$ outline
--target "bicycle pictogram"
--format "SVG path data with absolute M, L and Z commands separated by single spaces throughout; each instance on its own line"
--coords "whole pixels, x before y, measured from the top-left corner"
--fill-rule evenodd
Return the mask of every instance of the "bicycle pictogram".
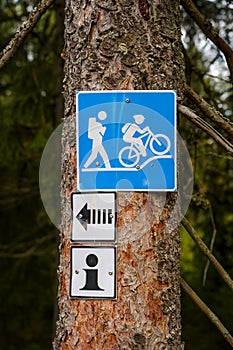
M 154 155 L 157 156 L 162 156 L 168 153 L 170 149 L 171 145 L 170 139 L 165 135 L 163 134 L 156 134 L 154 135 L 149 129 L 146 133 L 139 137 L 139 139 L 143 139 L 143 138 L 147 137 L 145 142 L 144 145 L 145 149 L 147 149 L 149 144 L 149 148 Z M 133 143 L 132 143 L 128 146 L 126 146 L 121 149 L 119 153 L 119 162 L 125 167 L 133 167 L 139 163 L 140 157 L 140 156 L 144 156 L 143 155 L 137 144 Z
M 123 135 L 123 140 L 131 145 L 129 145 L 124 147 L 120 150 L 118 158 L 121 165 L 128 168 L 134 167 L 135 165 L 139 164 L 140 157 L 146 157 L 148 149 L 152 152 L 153 156 L 149 159 L 149 161 L 156 158 L 161 157 L 167 154 L 171 147 L 171 142 L 168 136 L 161 134 L 153 134 L 149 127 L 147 126 L 142 129 L 138 126 L 144 122 L 145 118 L 143 115 L 134 115 L 133 117 L 136 123 L 128 123 L 124 125 L 122 129 Z M 135 136 L 139 133 L 142 135 Z

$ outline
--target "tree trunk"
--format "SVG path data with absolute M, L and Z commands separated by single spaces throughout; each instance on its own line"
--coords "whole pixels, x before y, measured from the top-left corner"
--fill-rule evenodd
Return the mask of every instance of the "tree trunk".
M 59 304 L 59 319 L 57 323 L 57 333 L 54 343 L 54 349 L 60 350 L 71 349 L 85 350 L 90 349 L 108 350 L 115 349 L 123 350 L 134 349 L 183 349 L 181 337 L 179 269 L 179 256 L 180 252 L 179 229 L 167 225 L 174 203 L 174 195 L 169 195 L 164 207 L 159 193 L 131 192 L 118 192 L 117 255 L 117 300 L 70 300 L 69 295 L 70 275 L 71 193 L 76 191 L 76 156 L 75 123 L 76 114 L 75 97 L 75 90 L 137 90 L 176 89 L 180 97 L 183 86 L 183 64 L 181 55 L 179 2 L 174 0 L 155 1 L 145 0 L 108 0 L 76 1 L 66 0 L 65 17 L 65 46 L 64 50 L 65 68 L 64 90 L 65 106 L 65 119 L 62 143 L 62 219 L 60 253 L 58 304 Z

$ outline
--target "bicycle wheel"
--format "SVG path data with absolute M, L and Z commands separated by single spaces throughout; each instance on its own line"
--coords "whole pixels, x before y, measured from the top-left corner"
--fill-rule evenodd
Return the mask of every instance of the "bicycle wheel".
M 171 145 L 171 141 L 170 140 L 166 135 L 162 134 L 157 134 L 153 136 L 150 141 L 150 148 L 153 153 L 157 155 L 163 155 L 167 153 L 170 149 Z
M 119 158 L 119 162 L 125 167 L 132 167 L 139 163 L 138 162 L 140 157 L 139 153 L 136 149 L 131 146 L 126 146 L 120 150 L 118 158 Z

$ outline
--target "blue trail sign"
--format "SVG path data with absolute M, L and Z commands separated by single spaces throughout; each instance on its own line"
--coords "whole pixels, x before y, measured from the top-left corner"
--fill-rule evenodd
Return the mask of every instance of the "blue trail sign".
M 77 186 L 80 191 L 98 190 L 147 191 L 176 191 L 176 91 L 164 90 L 166 91 L 119 91 L 77 92 L 76 98 L 77 106 Z

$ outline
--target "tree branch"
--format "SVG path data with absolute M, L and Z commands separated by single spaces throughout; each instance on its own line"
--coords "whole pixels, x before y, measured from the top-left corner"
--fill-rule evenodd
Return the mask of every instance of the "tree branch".
M 207 117 L 218 126 L 228 133 L 228 134 L 233 140 L 233 126 L 228 121 L 224 119 L 220 112 L 216 111 L 214 107 L 210 105 L 200 96 L 189 86 L 185 83 L 185 94 L 188 98 L 189 99 L 194 102 L 197 106 L 206 116 Z
M 209 209 L 210 213 L 210 216 L 213 229 L 212 237 L 209 249 L 210 249 L 211 254 L 212 253 L 216 237 L 217 232 L 217 228 L 215 222 L 214 216 L 213 213 L 212 207 L 211 205 Z M 204 271 L 203 276 L 203 286 L 205 286 L 206 282 L 207 275 L 210 263 L 210 261 L 208 258 L 207 261 Z
M 218 329 L 230 345 L 233 346 L 233 337 L 221 322 L 219 319 L 200 298 L 188 284 L 181 277 L 180 280 L 181 286 L 184 290 L 196 304 L 206 315 L 211 321 Z
M 199 247 L 201 251 L 205 254 L 210 261 L 218 272 L 222 278 L 228 285 L 233 291 L 233 281 L 229 275 L 218 261 L 205 244 L 199 236 L 186 218 L 183 218 L 182 222 L 181 222 L 183 226 L 187 231 Z
M 183 105 L 178 105 L 178 109 L 185 117 L 204 131 L 209 135 L 223 148 L 232 156 L 233 156 L 233 145 L 226 139 L 215 129 L 208 123 L 194 113 L 194 111 L 187 107 Z
M 191 0 L 181 0 L 181 3 L 185 10 L 196 23 L 207 37 L 215 44 L 220 51 L 222 51 L 226 59 L 227 63 L 230 73 L 230 78 L 232 82 L 233 80 L 233 52 L 229 45 L 220 37 L 217 30 L 215 29 L 210 21 L 205 19 L 198 9 Z
M 17 30 L 15 35 L 11 40 L 7 46 L 3 50 L 0 55 L 0 69 L 4 67 L 12 58 L 14 56 L 18 49 L 23 43 L 27 37 L 31 32 L 42 16 L 46 11 L 54 2 L 56 0 L 41 0 L 38 4 L 29 15 L 27 19 L 23 22 Z

